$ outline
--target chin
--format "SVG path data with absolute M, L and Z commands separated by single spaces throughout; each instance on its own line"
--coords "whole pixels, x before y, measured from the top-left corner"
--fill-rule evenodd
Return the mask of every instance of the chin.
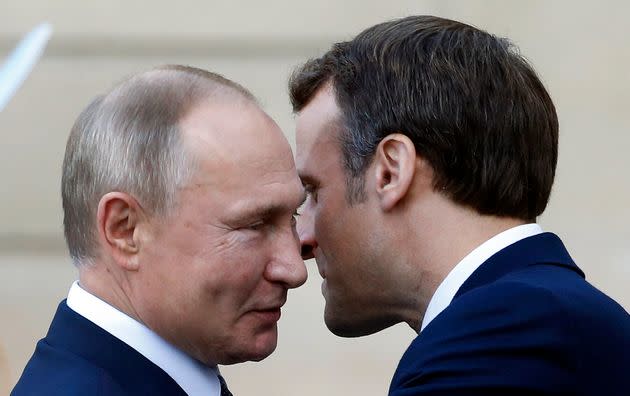
M 263 360 L 272 354 L 275 350 L 275 345 L 274 348 L 273 348 L 268 351 L 264 353 L 261 353 L 252 357 L 246 360 L 249 361 L 258 362 Z
M 243 346 L 243 349 L 238 353 L 233 356 L 229 363 L 220 363 L 224 365 L 240 363 L 250 361 L 258 362 L 266 358 L 274 352 L 277 346 L 277 330 L 270 331 L 260 334 L 251 335 L 249 339 L 253 342 Z
M 372 334 L 374 332 L 366 332 L 351 325 L 347 324 L 341 324 L 329 321 L 326 321 L 326 325 L 329 330 L 335 335 L 341 337 L 349 338 L 360 337 L 366 335 Z
M 266 358 L 274 352 L 276 348 L 276 344 L 275 343 L 263 349 L 256 349 L 252 348 L 251 350 L 235 352 L 230 355 L 225 357 L 216 363 L 222 365 L 230 365 L 237 364 L 249 361 L 258 362 Z
M 324 316 L 324 320 L 327 327 L 331 332 L 337 336 L 342 337 L 358 337 L 366 334 L 362 332 L 359 326 L 347 317 L 347 315 L 343 315 L 340 313 L 329 312 L 331 311 L 327 308 L 326 308 Z
M 376 333 L 395 324 L 394 322 L 385 324 L 380 321 L 374 321 L 358 318 L 354 318 L 350 315 L 344 314 L 341 312 L 331 312 L 326 308 L 324 316 L 324 320 L 327 327 L 335 336 L 350 338 L 366 336 Z

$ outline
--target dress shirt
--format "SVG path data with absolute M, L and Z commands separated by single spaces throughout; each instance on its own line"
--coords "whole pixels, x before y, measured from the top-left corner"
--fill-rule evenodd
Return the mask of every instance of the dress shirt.
M 429 303 L 423 319 L 420 331 L 421 331 L 450 304 L 459 289 L 478 267 L 482 265 L 485 261 L 498 252 L 508 246 L 528 237 L 534 236 L 543 232 L 541 228 L 538 224 L 531 223 L 514 227 L 500 233 L 485 242 L 473 250 L 458 263 L 441 283 L 436 290 Z
M 71 287 L 67 299 L 67 305 L 78 314 L 84 317 L 134 349 L 163 370 L 190 396 L 220 396 L 220 386 L 217 367 L 207 367 L 163 339 L 152 330 L 95 296 L 80 287 L 76 280 Z

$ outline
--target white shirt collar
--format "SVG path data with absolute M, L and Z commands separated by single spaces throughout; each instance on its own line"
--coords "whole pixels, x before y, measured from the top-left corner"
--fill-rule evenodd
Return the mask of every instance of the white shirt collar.
M 450 304 L 458 290 L 477 268 L 493 255 L 506 247 L 519 241 L 525 238 L 539 234 L 543 232 L 540 226 L 532 223 L 514 227 L 500 233 L 485 242 L 473 250 L 458 263 L 441 283 L 436 290 L 429 303 L 423 319 L 420 331 L 421 331 Z
M 67 299 L 67 305 L 73 310 L 134 349 L 163 370 L 190 396 L 197 396 L 220 395 L 220 384 L 218 380 L 216 367 L 207 367 L 189 356 L 163 339 L 149 328 L 133 319 L 112 306 L 81 288 L 76 280 L 71 287 Z

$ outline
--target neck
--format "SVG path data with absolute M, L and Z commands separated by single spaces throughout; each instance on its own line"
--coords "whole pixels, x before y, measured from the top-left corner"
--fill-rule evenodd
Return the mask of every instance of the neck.
M 409 269 L 416 275 L 409 278 L 416 280 L 412 287 L 417 298 L 415 302 L 415 312 L 407 317 L 406 321 L 415 331 L 419 331 L 420 325 L 430 301 L 437 288 L 456 265 L 468 254 L 483 243 L 498 234 L 513 227 L 527 223 L 521 219 L 481 215 L 473 210 L 456 204 L 441 194 L 434 194 L 410 209 L 411 213 L 404 216 L 406 236 L 400 243 L 404 245 L 400 251 L 408 252 L 403 256 L 408 262 Z
M 79 267 L 79 284 L 83 289 L 124 313 L 137 321 L 142 323 L 130 297 L 130 288 L 126 278 L 116 270 L 112 270 L 107 263 L 96 261 L 92 264 L 84 265 Z

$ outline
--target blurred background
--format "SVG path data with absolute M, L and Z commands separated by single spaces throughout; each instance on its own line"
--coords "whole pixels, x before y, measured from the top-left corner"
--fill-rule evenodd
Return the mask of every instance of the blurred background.
M 629 1 L 519 1 L 375 0 L 187 1 L 139 0 L 135 1 L 25 0 L 2 0 L 0 7 L 0 63 L 22 36 L 40 22 L 49 21 L 55 30 L 45 54 L 21 89 L 0 115 L 0 181 L 0 394 L 5 394 L 16 382 L 38 339 L 44 336 L 57 305 L 66 295 L 76 273 L 66 254 L 62 233 L 62 216 L 59 190 L 61 166 L 66 139 L 74 119 L 91 98 L 129 74 L 164 63 L 180 63 L 210 69 L 249 87 L 293 143 L 294 123 L 287 96 L 286 81 L 291 70 L 300 63 L 325 51 L 333 42 L 348 39 L 366 27 L 385 20 L 412 14 L 431 14 L 460 20 L 513 40 L 538 71 L 554 99 L 560 119 L 560 153 L 557 177 L 550 205 L 540 221 L 544 229 L 558 233 L 591 282 L 630 310 L 630 184 L 628 180 L 630 136 L 630 26 L 625 18 L 630 14 Z M 263 362 L 242 364 L 221 368 L 234 395 L 384 395 L 401 354 L 416 334 L 404 324 L 361 339 L 341 339 L 329 334 L 322 321 L 323 306 L 319 276 L 313 262 L 308 263 L 310 279 L 305 286 L 291 293 L 280 323 L 280 337 L 277 351 Z

